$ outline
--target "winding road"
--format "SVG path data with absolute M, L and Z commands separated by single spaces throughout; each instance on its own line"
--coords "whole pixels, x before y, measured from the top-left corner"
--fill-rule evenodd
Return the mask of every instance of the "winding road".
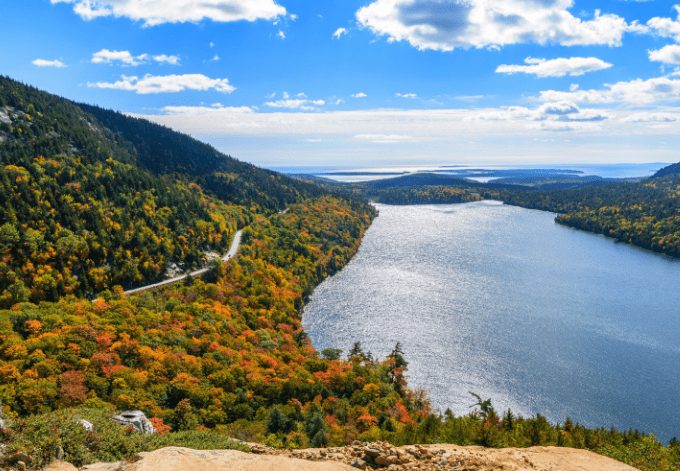
M 126 296 L 157 288 L 172 284 L 183 280 L 189 277 L 193 277 L 200 276 L 208 272 L 212 268 L 208 267 L 204 267 L 204 268 L 197 270 L 156 283 L 125 291 Z M 223 263 L 234 257 L 238 252 L 241 243 L 242 233 L 241 229 L 234 234 L 234 237 L 228 252 L 222 259 Z

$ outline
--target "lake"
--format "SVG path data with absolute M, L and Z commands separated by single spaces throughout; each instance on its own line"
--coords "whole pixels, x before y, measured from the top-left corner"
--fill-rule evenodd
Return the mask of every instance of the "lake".
M 376 356 L 384 357 L 400 341 L 408 361 L 410 387 L 426 389 L 438 410 L 449 408 L 457 414 L 467 414 L 473 401 L 469 390 L 492 400 L 497 410 L 509 409 L 527 416 L 539 412 L 552 421 L 563 421 L 567 416 L 589 426 L 613 426 L 653 432 L 664 441 L 680 434 L 680 261 L 554 223 L 554 214 L 487 202 L 449 205 L 396 206 L 376 205 L 381 213 L 367 232 L 357 256 L 340 272 L 317 287 L 304 311 L 303 324 L 318 350 L 333 347 L 348 351 L 356 340 Z

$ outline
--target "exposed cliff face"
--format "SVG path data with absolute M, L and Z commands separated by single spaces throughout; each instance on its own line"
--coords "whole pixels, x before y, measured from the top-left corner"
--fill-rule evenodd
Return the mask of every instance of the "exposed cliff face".
M 514 471 L 558 470 L 563 471 L 634 471 L 632 467 L 588 451 L 568 448 L 545 447 L 494 449 L 478 447 L 465 447 L 450 445 L 435 445 L 395 447 L 385 443 L 358 443 L 351 446 L 337 448 L 285 451 L 272 449 L 259 445 L 252 445 L 252 453 L 228 450 L 200 451 L 176 447 L 165 448 L 148 453 L 140 453 L 140 460 L 130 463 L 94 464 L 82 469 L 90 471 L 150 471 L 154 470 L 175 471 L 207 471 L 228 469 L 232 471 L 347 471 L 359 469 L 387 469 L 392 471 L 409 470 L 468 470 L 491 471 L 500 469 Z M 72 471 L 77 469 L 63 463 L 54 463 L 48 471 Z

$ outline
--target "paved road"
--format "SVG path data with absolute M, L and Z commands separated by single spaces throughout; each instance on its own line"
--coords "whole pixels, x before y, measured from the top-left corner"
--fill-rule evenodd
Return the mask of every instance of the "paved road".
M 194 277 L 202 275 L 206 273 L 210 270 L 210 267 L 207 267 L 185 274 L 164 280 L 160 282 L 137 288 L 125 291 L 126 295 L 136 294 L 145 291 L 172 284 L 183 280 L 189 277 L 189 276 Z M 238 230 L 235 234 L 231 245 L 228 252 L 222 259 L 225 262 L 234 257 L 237 253 L 240 246 L 242 234 L 242 230 Z

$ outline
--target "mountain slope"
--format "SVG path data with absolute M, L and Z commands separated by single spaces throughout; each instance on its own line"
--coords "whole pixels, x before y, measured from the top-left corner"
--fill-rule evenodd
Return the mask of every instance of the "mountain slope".
M 211 147 L 163 127 L 116 113 L 74 103 L 0 76 L 0 306 L 27 300 L 53 300 L 65 294 L 90 296 L 118 284 L 130 288 L 147 281 L 162 279 L 169 268 L 186 269 L 204 264 L 207 252 L 224 252 L 235 229 L 249 219 L 252 211 L 272 212 L 320 191 L 317 187 L 267 171 L 222 155 Z
M 275 172 L 259 168 L 251 164 L 239 161 L 221 153 L 209 145 L 163 126 L 141 119 L 93 106 L 79 104 L 79 107 L 95 118 L 104 126 L 129 145 L 129 151 L 135 155 L 139 166 L 155 174 L 180 174 L 192 177 L 205 189 L 224 201 L 247 206 L 256 205 L 262 209 L 271 211 L 283 209 L 287 204 L 298 202 L 303 198 L 312 195 L 319 196 L 322 192 L 317 186 L 287 177 Z
M 655 177 L 661 177 L 680 174 L 680 162 L 678 162 L 678 163 L 670 165 L 659 170 L 654 176 Z
M 498 198 L 509 204 L 560 213 L 556 219 L 558 223 L 612 237 L 618 240 L 676 257 L 680 257 L 680 175 L 670 175 L 665 177 L 645 179 L 639 182 L 627 182 L 606 183 L 565 190 L 513 191 L 488 192 L 485 196 Z

